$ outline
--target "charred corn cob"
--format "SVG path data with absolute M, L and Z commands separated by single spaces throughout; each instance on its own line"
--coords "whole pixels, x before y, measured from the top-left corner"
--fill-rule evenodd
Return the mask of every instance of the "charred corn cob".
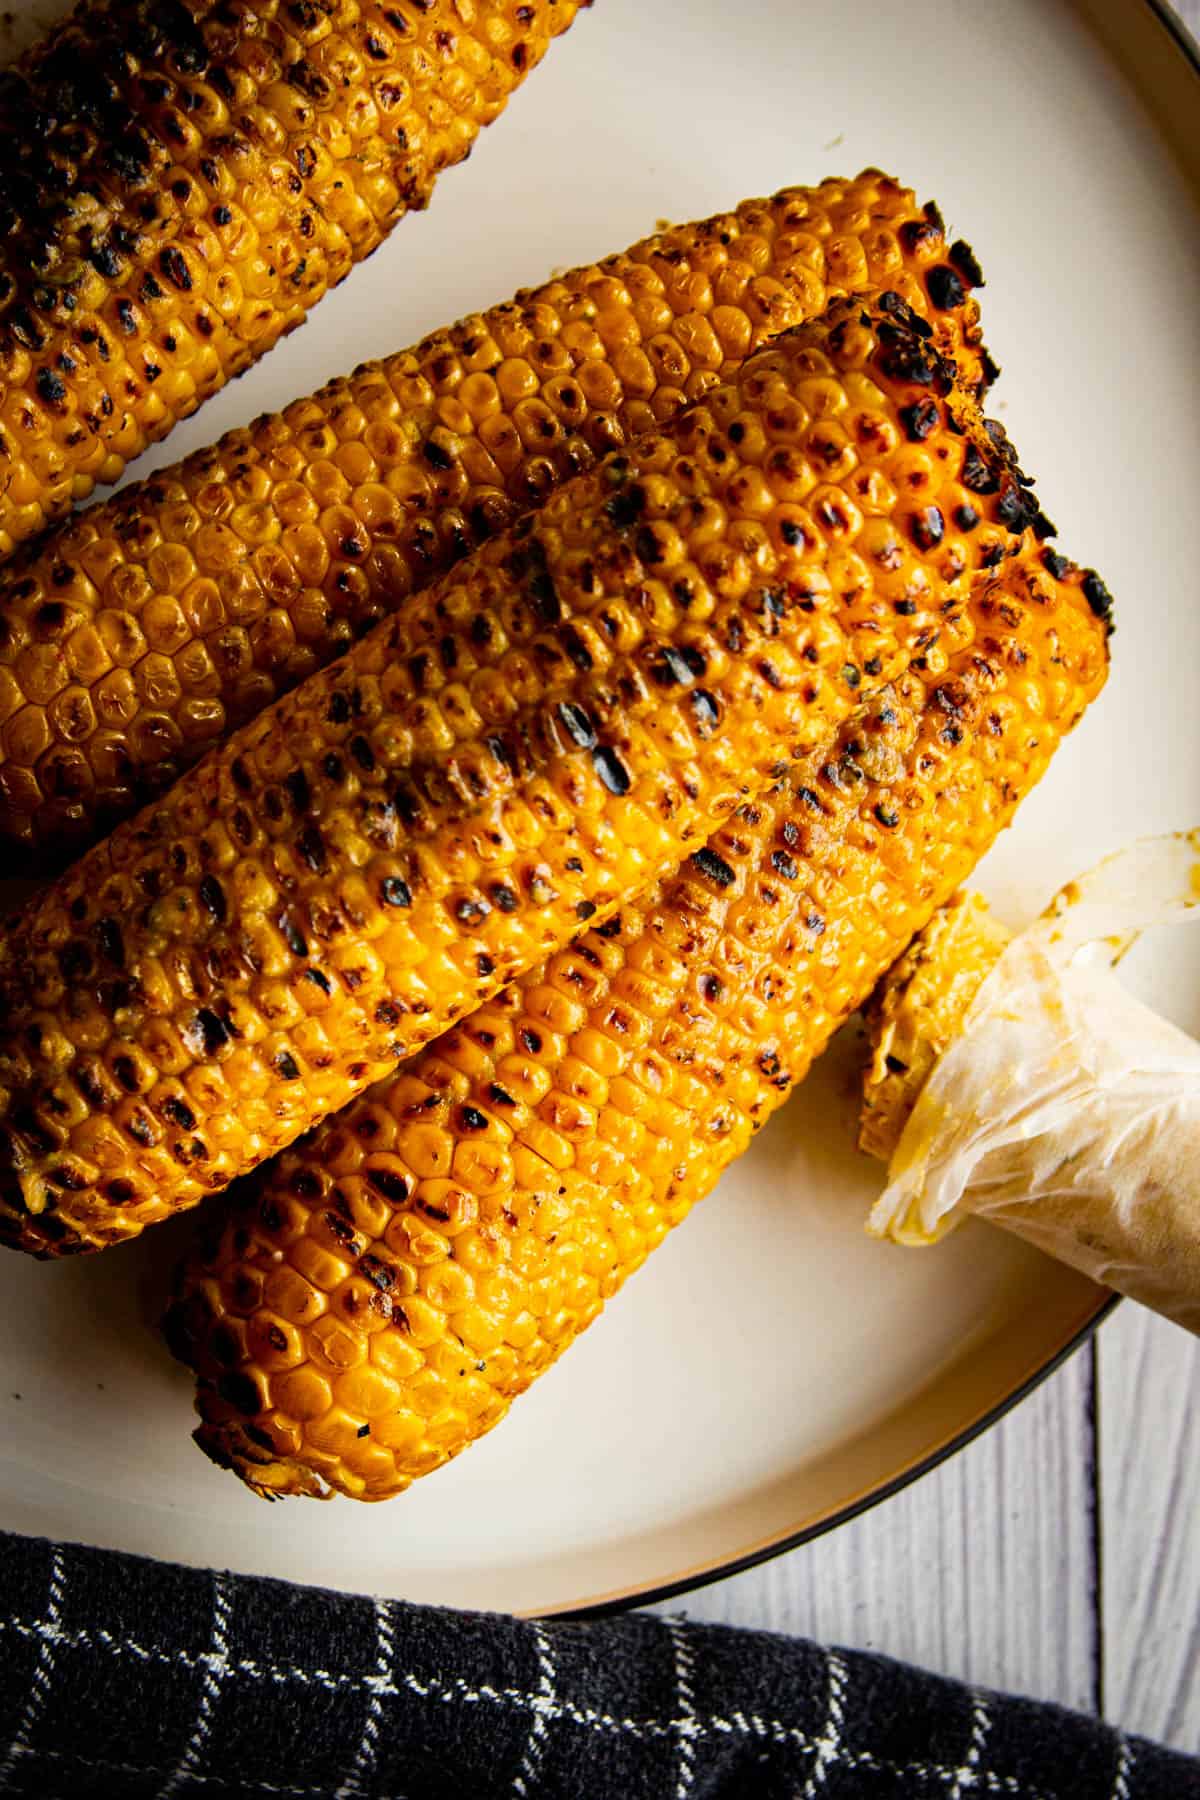
M 262 353 L 379 242 L 407 209 L 426 205 L 437 173 L 467 155 L 480 127 L 499 115 L 509 94 L 576 14 L 579 0 L 393 0 L 233 0 L 90 0 L 0 78 L 0 549 L 4 554 L 102 482 L 117 480 L 126 462 Z
M 985 978 L 996 963 L 1010 936 L 977 894 L 961 895 L 937 913 L 883 979 L 865 1015 L 873 1055 L 865 1078 L 859 1142 L 863 1151 L 889 1163 L 927 1078 L 954 1037 Z
M 200 1445 L 261 1492 L 388 1498 L 468 1445 L 561 1353 L 745 1145 L 886 966 L 983 853 L 1105 677 L 1105 630 L 1083 599 L 1078 571 L 1056 583 L 1033 551 L 974 594 L 952 653 L 934 646 L 771 793 L 744 807 L 675 875 L 512 985 L 244 1187 L 234 1207 L 215 1216 L 181 1275 L 166 1325 L 171 1348 L 199 1374 Z
M 980 273 L 966 245 L 947 245 L 935 207 L 919 208 L 911 191 L 873 170 L 856 179 L 794 189 L 646 240 L 622 255 L 575 271 L 340 380 L 70 521 L 16 563 L 0 587 L 0 835 L 55 857 L 82 847 L 169 783 L 215 741 L 342 650 L 409 594 L 602 454 L 661 424 L 733 371 L 765 339 L 820 313 L 836 293 L 888 285 L 934 322 L 938 345 L 956 358 L 965 385 L 980 388 L 988 371 L 971 287 Z
M 947 616 L 972 571 L 1001 559 L 1037 508 L 904 303 L 890 296 L 839 302 L 818 322 L 784 335 L 674 423 L 572 483 L 236 736 L 32 902 L 0 946 L 0 1230 L 9 1242 L 44 1255 L 114 1242 L 252 1168 L 571 935 L 581 917 L 603 916 L 670 864 L 919 652 L 947 654 L 957 628 Z M 919 442 L 905 427 L 920 412 Z

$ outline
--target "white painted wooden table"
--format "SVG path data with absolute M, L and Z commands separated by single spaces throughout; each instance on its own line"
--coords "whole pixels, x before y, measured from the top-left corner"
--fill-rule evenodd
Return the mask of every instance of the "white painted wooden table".
M 993 1429 L 938 1469 L 855 1521 L 767 1564 L 654 1609 L 787 1632 L 887 1653 L 962 1679 L 1064 1703 L 1192 1752 L 1200 1752 L 1200 1532 L 1200 1342 L 1127 1302 L 1101 1326 L 1094 1339 Z M 1200 0 L 1176 0 L 1177 11 L 1200 37 Z

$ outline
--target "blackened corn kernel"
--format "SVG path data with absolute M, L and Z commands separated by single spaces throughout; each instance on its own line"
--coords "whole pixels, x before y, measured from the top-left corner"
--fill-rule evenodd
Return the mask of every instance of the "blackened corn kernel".
M 981 385 L 978 308 L 970 296 L 948 313 L 934 308 L 926 284 L 945 248 L 907 189 L 871 170 L 856 179 L 787 190 L 694 225 L 678 227 L 522 294 L 259 421 L 69 522 L 16 563 L 0 586 L 0 834 L 59 861 L 163 790 L 218 739 L 334 656 L 473 546 L 630 436 L 659 428 L 778 332 L 817 315 L 836 293 L 882 286 L 936 321 L 934 343 L 956 358 L 965 387 Z M 800 543 L 801 516 L 782 512 L 777 525 L 785 544 Z M 582 632 L 565 646 L 582 667 L 594 651 Z M 900 228 L 914 219 L 926 233 L 914 248 Z M 800 500 L 809 476 L 802 469 L 792 486 Z M 782 449 L 771 474 L 786 473 Z
M 1019 543 L 994 517 L 1015 477 L 964 395 L 946 397 L 957 417 L 919 447 L 903 445 L 898 413 L 929 378 L 904 356 L 894 317 L 858 298 L 777 339 L 658 433 L 563 489 L 225 744 L 25 908 L 0 946 L 0 1232 L 39 1254 L 111 1242 L 223 1185 L 288 1143 L 573 932 L 582 900 L 602 919 L 836 726 L 869 691 L 842 674 L 873 658 L 884 682 L 918 656 L 927 669 L 942 668 L 954 642 L 953 607 L 989 550 L 1009 555 Z M 80 1097 L 79 1072 L 95 1050 L 118 1044 L 147 1080 L 164 1064 L 186 1087 L 201 1150 L 146 1138 L 130 1104 L 94 1104 L 69 1128 L 57 1108 Z M 952 511 L 967 446 L 995 473 L 987 528 L 921 552 L 909 531 L 908 485 Z M 702 669 L 723 729 L 701 741 L 686 688 L 665 691 L 652 678 L 669 648 Z M 67 1150 L 88 1176 L 83 1191 L 52 1194 L 44 1171 Z M 653 575 L 636 554 L 635 532 L 653 521 L 670 553 Z M 774 526 L 784 508 L 805 526 L 799 546 L 785 547 Z M 120 969 L 113 962 L 98 918 L 122 920 Z M 561 722 L 564 703 L 596 733 L 588 749 Z M 566 649 L 572 628 L 594 646 L 588 669 Z M 501 880 L 517 897 L 511 912 L 491 905 L 486 891 Z M 372 754 L 350 778 L 350 743 L 361 734 Z M 397 910 L 380 883 L 399 877 L 411 902 Z M 220 881 L 226 916 L 214 911 L 207 875 Z M 845 439 L 833 469 L 825 453 L 835 427 Z M 131 1183 L 136 1197 L 116 1205 L 111 1180 Z M 546 1155 L 553 1160 L 562 1132 L 546 1123 Z M 68 979 L 59 952 L 75 945 L 79 962 Z M 302 1072 L 293 1082 L 280 1071 L 285 1054 Z M 628 502 L 614 525 L 611 499 Z
M 173 1349 L 198 1373 L 199 1444 L 261 1493 L 389 1498 L 475 1441 L 584 1328 L 743 1148 L 899 952 L 968 874 L 1105 679 L 1107 634 L 1084 596 L 1079 570 L 1049 581 L 1035 546 L 974 592 L 941 672 L 910 667 L 771 791 L 738 809 L 703 850 L 608 921 L 519 979 L 242 1189 L 212 1245 L 199 1245 L 181 1272 L 167 1333 Z M 244 1350 L 232 1371 L 246 1379 L 231 1397 L 223 1332 L 245 1316 Z M 331 1211 L 354 1235 L 354 1246 L 327 1246 Z M 952 745 L 942 736 L 949 706 L 961 728 Z
M 406 211 L 426 206 L 437 174 L 467 155 L 475 138 L 579 9 L 579 0 L 484 0 L 376 5 L 373 0 L 330 0 L 319 7 L 249 0 L 218 8 L 195 0 L 87 0 L 0 79 L 0 556 L 101 484 L 116 480 L 127 462 L 263 353 L 377 245 Z

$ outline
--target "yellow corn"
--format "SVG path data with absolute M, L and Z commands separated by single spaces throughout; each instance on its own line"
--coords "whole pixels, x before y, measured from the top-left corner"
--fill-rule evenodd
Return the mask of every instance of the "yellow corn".
M 988 372 L 971 285 L 980 273 L 966 245 L 948 247 L 936 209 L 872 170 L 855 179 L 789 190 L 695 225 L 681 226 L 522 294 L 254 424 L 70 521 L 16 562 L 0 585 L 0 836 L 59 861 L 167 786 L 212 743 L 333 657 L 412 592 L 600 455 L 661 424 L 724 378 L 769 337 L 819 314 L 836 293 L 890 286 L 934 323 L 938 346 L 955 357 L 965 386 L 981 388 Z
M 477 1439 L 570 1343 L 743 1148 L 900 949 L 975 864 L 1105 678 L 1105 627 L 1086 604 L 1078 571 L 1054 580 L 1035 549 L 977 589 L 950 631 L 953 651 L 934 646 L 776 789 L 741 809 L 677 874 L 519 980 L 243 1188 L 234 1207 L 215 1216 L 181 1274 L 166 1326 L 172 1349 L 199 1374 L 200 1446 L 260 1492 L 388 1498 Z M 720 1292 L 719 1306 L 735 1314 L 739 1297 Z
M 438 171 L 466 157 L 480 128 L 498 115 L 512 90 L 578 12 L 578 0 L 243 0 L 218 8 L 208 0 L 89 0 L 0 79 L 0 529 L 0 555 L 83 498 L 265 351 L 382 239 L 407 209 L 426 205 Z
M 953 595 L 1015 545 L 1036 506 L 914 315 L 888 295 L 837 303 L 820 321 L 784 335 L 673 423 L 557 493 L 186 774 L 165 799 L 121 827 L 25 909 L 0 946 L 0 1234 L 44 1255 L 113 1242 L 224 1185 L 284 1145 L 571 935 L 581 918 L 606 914 L 676 860 L 918 653 L 943 658 L 954 643 Z M 915 407 L 924 415 L 918 443 L 905 430 Z
M 865 1152 L 889 1163 L 928 1076 L 956 1035 L 972 1001 L 1009 940 L 1011 934 L 994 918 L 980 896 L 966 893 L 941 909 L 883 978 L 865 1013 L 872 1058 L 865 1075 L 859 1144 Z

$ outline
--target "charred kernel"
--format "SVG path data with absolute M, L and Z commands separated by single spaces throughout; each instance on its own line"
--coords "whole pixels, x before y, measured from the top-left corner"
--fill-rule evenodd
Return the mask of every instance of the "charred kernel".
M 376 760 L 369 741 L 362 734 L 357 734 L 350 739 L 348 747 L 350 755 L 363 771 L 369 773 L 375 769 Z
M 883 312 L 902 323 L 905 328 L 927 341 L 933 336 L 933 330 L 928 320 L 923 318 L 896 290 L 888 290 L 879 296 L 879 307 Z
M 310 783 L 303 769 L 297 769 L 290 772 L 284 779 L 283 785 L 296 812 L 306 812 L 312 804 L 312 795 Z
M 645 497 L 644 491 L 639 487 L 631 487 L 616 494 L 607 501 L 605 509 L 611 523 L 620 528 L 628 527 L 634 525 L 640 517 L 644 509 Z
M 594 660 L 578 630 L 574 626 L 570 626 L 563 632 L 563 645 L 570 659 L 576 668 L 585 673 L 593 668 Z
M 210 1008 L 202 1008 L 196 1013 L 193 1024 L 194 1033 L 205 1055 L 212 1058 L 229 1040 L 229 1032 L 225 1023 Z
M 809 931 L 818 936 L 823 935 L 826 929 L 826 921 L 819 913 L 812 911 L 807 916 L 805 921 L 806 927 Z
M 854 664 L 845 664 L 841 670 L 842 678 L 852 690 L 857 690 L 861 684 L 861 672 Z
M 224 890 L 219 880 L 211 873 L 201 879 L 198 889 L 198 897 L 201 904 L 211 917 L 219 922 L 223 922 L 227 915 L 227 904 Z
M 582 900 L 576 904 L 576 916 L 581 922 L 585 922 L 593 917 L 597 910 L 595 903 L 587 900 Z
M 308 957 L 308 944 L 304 935 L 290 915 L 283 915 L 279 921 L 279 928 L 284 940 L 292 954 L 300 958 Z
M 960 307 L 966 298 L 966 289 L 959 273 L 954 267 L 946 264 L 933 267 L 926 276 L 926 282 L 931 302 L 938 310 L 947 311 Z
M 302 831 L 296 841 L 297 852 L 304 864 L 315 873 L 323 873 L 327 865 L 327 854 L 324 839 L 316 824 L 308 824 Z
M 691 860 L 701 873 L 722 888 L 732 885 L 736 879 L 735 871 L 721 855 L 708 846 L 705 846 L 692 855 Z
M 562 702 L 558 708 L 558 717 L 570 740 L 582 749 L 593 749 L 597 742 L 597 735 L 587 712 L 580 706 L 571 702 Z
M 1000 522 L 1016 532 L 1027 524 L 1031 523 L 1036 509 L 1031 505 L 1020 487 L 1014 483 L 1003 490 L 996 504 L 996 515 Z
M 261 1403 L 260 1386 L 248 1375 L 238 1370 L 221 1376 L 217 1385 L 221 1396 L 225 1400 L 240 1413 L 251 1416 L 259 1411 Z
M 685 657 L 677 650 L 668 646 L 663 649 L 660 659 L 652 666 L 651 674 L 656 683 L 661 686 L 680 685 L 689 686 L 694 679 L 694 675 Z
M 605 787 L 614 795 L 621 796 L 628 793 L 632 784 L 631 777 L 625 765 L 616 751 L 609 747 L 603 746 L 592 751 L 592 758 L 594 767 Z
M 119 1055 L 113 1058 L 112 1068 L 113 1073 L 119 1085 L 127 1092 L 136 1092 L 140 1085 L 137 1068 L 132 1058 L 126 1055 Z
M 373 1254 L 367 1254 L 360 1258 L 357 1265 L 359 1272 L 381 1292 L 387 1292 L 395 1285 L 397 1270 Z
M 301 1071 L 293 1056 L 288 1051 L 282 1051 L 276 1056 L 274 1065 L 282 1079 L 289 1082 L 299 1080 L 301 1075 Z
M 35 384 L 39 397 L 50 404 L 59 404 L 66 400 L 67 394 L 66 386 L 59 376 L 51 368 L 43 368 L 38 371 Z
M 471 1132 L 487 1130 L 488 1120 L 485 1114 L 475 1107 L 468 1104 L 461 1107 L 459 1116 L 464 1129 Z
M 907 1074 L 910 1065 L 898 1056 L 890 1052 L 885 1055 L 885 1064 L 888 1071 L 894 1074 Z
M 1110 618 L 1113 608 L 1113 599 L 1110 591 L 1094 570 L 1089 570 L 1084 573 L 1081 585 L 1084 596 L 1092 612 L 1099 618 L 1105 620 Z
M 1062 580 L 1069 572 L 1071 565 L 1068 559 L 1050 547 L 1045 547 L 1040 555 L 1043 566 L 1050 575 L 1057 580 Z
M 985 283 L 982 269 L 976 256 L 970 245 L 960 238 L 952 244 L 950 251 L 950 261 L 966 283 L 972 287 L 982 287 Z
M 193 1131 L 197 1122 L 196 1117 L 191 1108 L 181 1099 L 175 1096 L 169 1096 L 163 1101 L 162 1111 L 168 1120 L 186 1131 Z
M 799 872 L 797 864 L 790 854 L 783 850 L 775 850 L 771 856 L 771 867 L 784 878 L 790 881 L 797 879 Z
M 123 967 L 125 959 L 124 943 L 121 928 L 115 919 L 106 917 L 98 920 L 95 927 L 95 937 L 100 954 L 107 961 L 117 967 Z
M 959 530 L 968 533 L 974 529 L 980 521 L 980 514 L 973 506 L 966 502 L 962 502 L 956 506 L 954 514 L 955 523 Z
M 399 876 L 388 876 L 381 881 L 380 892 L 383 903 L 390 907 L 407 908 L 412 906 L 412 893 L 407 883 Z
M 1000 484 L 997 476 L 974 442 L 968 442 L 965 450 L 961 476 L 962 484 L 973 492 L 984 495 L 997 493 Z
M 392 1170 L 368 1165 L 364 1172 L 367 1183 L 391 1203 L 400 1205 L 407 1201 L 410 1191 L 410 1184 L 404 1176 Z
M 900 409 L 899 415 L 909 441 L 917 442 L 924 441 L 938 428 L 942 420 L 942 412 L 936 400 L 928 396 Z
M 895 828 L 899 823 L 899 814 L 887 804 L 880 802 L 874 806 L 874 813 L 879 823 L 887 828 Z
M 942 543 L 945 535 L 945 522 L 943 514 L 937 506 L 931 505 L 911 515 L 910 525 L 913 540 L 922 551 L 929 551 Z

